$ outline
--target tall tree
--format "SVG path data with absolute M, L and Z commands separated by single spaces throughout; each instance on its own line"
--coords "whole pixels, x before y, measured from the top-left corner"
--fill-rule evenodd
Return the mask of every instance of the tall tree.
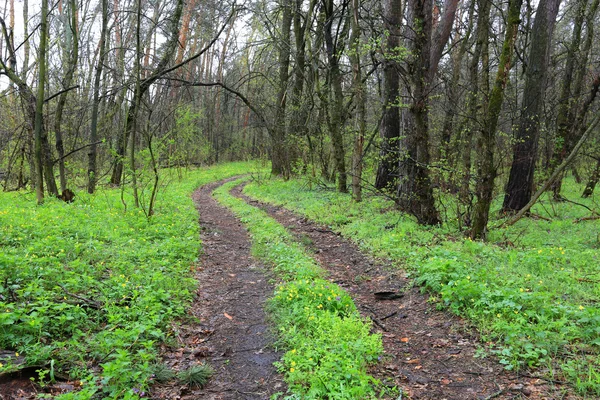
M 443 51 L 450 36 L 459 0 L 445 0 L 443 15 L 434 30 L 433 25 L 433 2 L 426 0 L 409 0 L 409 26 L 410 38 L 409 45 L 413 55 L 410 65 L 408 79 L 410 83 L 410 105 L 403 115 L 404 123 L 403 129 L 404 137 L 401 144 L 401 154 L 399 164 L 399 179 L 397 200 L 400 208 L 415 216 L 420 224 L 433 225 L 440 223 L 439 215 L 435 203 L 429 169 L 430 165 L 429 142 L 429 102 L 433 83 Z
M 354 99 L 356 106 L 355 127 L 355 140 L 352 161 L 352 195 L 355 201 L 360 202 L 362 199 L 362 163 L 366 126 L 366 105 L 365 86 L 363 83 L 361 60 L 361 50 L 360 4 L 360 0 L 352 0 L 351 6 L 352 12 L 351 19 L 352 17 L 350 44 L 350 58 L 352 66 L 352 83 L 354 94 Z
M 546 87 L 546 81 L 551 49 L 551 40 L 553 33 L 560 2 L 560 0 L 541 0 L 538 6 L 531 34 L 530 50 L 526 72 L 525 86 L 518 131 L 516 132 L 512 164 L 508 181 L 502 211 L 507 212 L 514 212 L 520 210 L 530 201 L 534 186 L 534 175 L 537 158 L 540 127 L 540 120 Z
M 44 199 L 44 195 L 43 182 L 44 172 L 52 174 L 48 180 L 54 180 L 52 170 L 44 171 L 44 167 L 43 152 L 42 148 L 43 144 L 43 138 L 46 134 L 44 127 L 43 114 L 44 98 L 46 81 L 47 65 L 46 55 L 48 28 L 48 0 L 42 0 L 40 31 L 40 43 L 38 49 L 38 83 L 35 110 L 34 135 L 35 139 L 35 148 L 36 184 L 36 196 L 38 204 L 42 203 Z M 48 183 L 48 191 L 53 190 Z
M 595 98 L 598 89 L 592 89 L 592 94 L 581 104 L 580 98 L 584 87 L 585 77 L 588 72 L 588 61 L 594 40 L 594 24 L 600 1 L 595 0 L 587 7 L 588 0 L 580 0 L 577 5 L 571 42 L 567 49 L 567 59 L 560 94 L 556 120 L 556 144 L 551 162 L 551 168 L 556 168 L 571 151 L 585 128 L 579 123 L 573 124 L 573 121 L 579 122 L 585 118 L 591 104 Z M 555 201 L 561 199 L 562 174 L 552 185 L 552 189 Z M 580 48 L 584 18 L 585 17 L 586 34 L 583 48 Z
M 400 46 L 402 11 L 401 0 L 385 0 L 383 4 L 383 23 L 385 35 L 385 42 L 383 60 L 383 74 L 382 91 L 383 115 L 379 130 L 381 139 L 380 160 L 376 175 L 375 185 L 376 189 L 385 189 L 393 192 L 397 182 L 397 171 L 399 160 L 398 154 L 400 131 L 400 88 L 399 65 L 403 52 Z
M 278 51 L 278 60 L 279 72 L 276 105 L 275 125 L 273 131 L 271 155 L 272 162 L 271 171 L 272 175 L 288 177 L 291 171 L 286 145 L 287 128 L 286 115 L 287 92 L 289 80 L 290 54 L 291 42 L 290 42 L 293 11 L 293 4 L 292 0 L 282 0 L 282 12 L 280 34 L 277 45 Z
M 100 36 L 99 57 L 96 65 L 94 79 L 93 96 L 92 111 L 90 127 L 90 149 L 88 155 L 88 192 L 92 194 L 95 190 L 98 175 L 97 170 L 97 165 L 98 115 L 100 102 L 99 97 L 102 72 L 106 58 L 106 42 L 108 31 L 108 0 L 102 0 L 102 24 Z
M 343 126 L 346 119 L 346 114 L 344 108 L 344 97 L 342 85 L 343 76 L 340 66 L 340 58 L 345 48 L 349 25 L 347 17 L 347 7 L 345 3 L 341 6 L 340 15 L 336 16 L 335 3 L 333 0 L 323 0 L 323 8 L 325 17 L 324 32 L 324 36 L 328 65 L 329 98 L 327 101 L 329 118 L 327 119 L 328 129 L 330 133 L 333 149 L 333 153 L 337 178 L 337 190 L 344 193 L 347 192 L 347 178 L 345 158 L 345 149 L 343 135 Z
M 504 38 L 493 88 L 489 97 L 488 107 L 477 142 L 477 177 L 476 192 L 477 200 L 473 212 L 473 222 L 470 236 L 475 239 L 485 238 L 487 231 L 487 225 L 489 218 L 489 212 L 493 197 L 494 186 L 497 175 L 497 167 L 494 160 L 497 127 L 504 100 L 504 92 L 509 80 L 509 72 L 512 67 L 513 49 L 518 33 L 518 27 L 521 21 L 520 12 L 523 0 L 509 0 Z
M 70 0 L 67 15 L 62 15 L 61 18 L 64 28 L 64 40 L 63 55 L 66 60 L 64 67 L 65 70 L 63 84 L 64 91 L 60 94 L 55 114 L 54 129 L 56 140 L 56 148 L 58 155 L 59 172 L 61 193 L 65 191 L 67 187 L 63 134 L 62 124 L 63 120 L 63 114 L 67 99 L 75 74 L 77 66 L 79 54 L 78 19 L 77 18 L 77 2 L 74 0 Z

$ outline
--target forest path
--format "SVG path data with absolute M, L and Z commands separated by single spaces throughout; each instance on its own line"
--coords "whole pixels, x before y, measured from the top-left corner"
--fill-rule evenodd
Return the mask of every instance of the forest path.
M 436 310 L 425 295 L 406 278 L 404 271 L 374 260 L 361 253 L 355 244 L 343 238 L 328 228 L 312 222 L 282 207 L 259 202 L 242 194 L 243 184 L 232 189 L 232 194 L 263 210 L 284 226 L 302 243 L 315 253 L 315 258 L 331 275 L 327 278 L 339 285 L 350 294 L 362 315 L 374 321 L 373 330 L 381 332 L 386 355 L 381 362 L 373 368 L 372 374 L 379 379 L 392 376 L 395 384 L 402 388 L 413 399 L 451 400 L 466 399 L 573 399 L 578 397 L 568 394 L 570 388 L 557 386 L 543 379 L 530 375 L 522 375 L 504 370 L 495 357 L 475 358 L 480 341 L 465 321 L 447 312 Z M 403 296 L 392 300 L 377 300 L 375 292 L 396 292 Z
M 283 355 L 274 350 L 272 337 L 265 319 L 264 303 L 274 290 L 257 262 L 250 254 L 251 246 L 247 232 L 240 222 L 229 210 L 218 204 L 212 196 L 212 191 L 230 179 L 205 186 L 195 191 L 192 197 L 199 212 L 199 221 L 201 228 L 202 252 L 196 277 L 198 286 L 196 298 L 188 313 L 199 322 L 186 322 L 177 329 L 181 347 L 175 352 L 165 353 L 165 362 L 176 370 L 183 369 L 200 361 L 208 363 L 215 369 L 215 373 L 203 389 L 195 389 L 184 386 L 157 386 L 152 398 L 177 399 L 207 399 L 214 400 L 237 399 L 267 399 L 275 392 L 285 392 L 285 385 L 272 364 Z

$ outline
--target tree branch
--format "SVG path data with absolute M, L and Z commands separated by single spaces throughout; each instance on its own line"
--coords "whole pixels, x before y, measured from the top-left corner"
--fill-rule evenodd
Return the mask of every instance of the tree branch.
M 62 94 L 74 89 L 76 89 L 80 87 L 80 85 L 76 85 L 62 90 L 45 99 L 44 102 L 46 103 L 50 101 L 56 97 L 60 96 Z
M 533 196 L 531 200 L 512 218 L 498 227 L 505 225 L 509 226 L 513 225 L 522 218 L 527 211 L 536 203 L 539 198 L 568 166 L 575 158 L 579 150 L 594 130 L 600 121 L 600 114 L 597 114 L 593 121 L 591 123 L 569 155 L 553 173 L 549 179 L 543 184 Z

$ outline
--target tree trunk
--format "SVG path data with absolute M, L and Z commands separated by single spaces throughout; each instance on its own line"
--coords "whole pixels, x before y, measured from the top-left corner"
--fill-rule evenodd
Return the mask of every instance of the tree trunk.
M 90 131 L 90 150 L 88 154 L 88 193 L 94 193 L 97 180 L 97 140 L 99 101 L 100 82 L 104 63 L 106 56 L 106 41 L 108 21 L 108 0 L 102 0 L 102 24 L 100 40 L 100 51 L 95 73 L 94 82 L 92 111 Z
M 478 179 L 476 187 L 477 201 L 475 205 L 471 237 L 475 239 L 484 239 L 487 232 L 487 225 L 489 218 L 489 212 L 493 196 L 494 185 L 497 172 L 494 162 L 494 156 L 497 125 L 504 98 L 504 91 L 509 79 L 509 72 L 512 66 L 513 47 L 517 37 L 520 20 L 520 10 L 523 0 L 510 0 L 505 35 L 494 85 L 489 98 L 489 108 L 477 142 L 478 162 Z
M 579 52 L 579 47 L 581 40 L 581 32 L 587 1 L 583 0 L 579 5 L 576 16 L 572 42 L 568 49 L 567 60 L 557 115 L 556 147 L 551 160 L 551 168 L 556 168 L 570 152 L 585 128 L 581 125 L 575 129 L 573 120 L 579 121 L 584 119 L 590 104 L 589 99 L 595 97 L 597 90 L 592 90 L 594 97 L 588 96 L 587 107 L 581 106 L 578 101 L 584 86 L 585 77 L 588 73 L 588 60 L 593 41 L 595 17 L 600 1 L 594 0 L 590 7 L 586 20 L 587 33 L 583 49 Z M 561 199 L 562 174 L 552 185 L 553 196 L 556 201 Z
M 70 55 L 66 67 L 66 71 L 63 86 L 66 89 L 70 88 L 76 71 L 78 60 L 79 41 L 78 36 L 78 25 L 76 8 L 77 4 L 75 0 L 70 0 L 69 13 L 70 11 L 70 22 L 65 24 L 65 35 L 67 35 L 67 28 L 71 31 L 70 35 L 72 43 L 72 47 L 69 51 Z M 69 92 L 64 92 L 59 97 L 55 115 L 55 122 L 54 127 L 56 138 L 56 147 L 58 156 L 60 183 L 61 193 L 67 189 L 67 184 L 64 157 L 64 150 L 62 126 L 62 119 L 64 109 Z
M 420 224 L 431 225 L 439 224 L 440 220 L 435 204 L 429 170 L 430 163 L 429 146 L 429 99 L 431 88 L 443 50 L 450 36 L 458 2 L 457 0 L 446 0 L 444 4 L 444 15 L 434 32 L 432 19 L 433 9 L 433 3 L 426 0 L 412 0 L 409 2 L 410 46 L 413 56 L 410 68 L 410 84 L 411 104 L 404 114 L 404 139 L 400 145 L 404 153 L 400 156 L 399 167 L 399 181 L 397 193 L 399 207 L 405 211 L 415 216 Z
M 44 200 L 44 191 L 43 187 L 44 175 L 43 144 L 43 137 L 46 134 L 43 125 L 43 110 L 45 89 L 46 67 L 46 52 L 48 25 L 47 23 L 48 5 L 48 0 L 42 0 L 40 31 L 40 42 L 38 50 L 38 60 L 39 66 L 37 95 L 35 105 L 35 119 L 34 126 L 35 148 L 36 184 L 36 196 L 38 204 L 42 204 Z
M 600 177 L 600 156 L 597 161 L 596 165 L 582 194 L 582 198 L 588 198 L 592 195 Z
M 272 146 L 272 165 L 271 174 L 277 176 L 289 177 L 291 169 L 287 155 L 286 143 L 286 135 L 287 131 L 286 116 L 287 88 L 289 80 L 289 76 L 291 36 L 292 13 L 293 5 L 292 0 L 283 0 L 282 8 L 281 33 L 281 37 L 278 42 L 279 85 L 278 89 L 275 120 L 275 125 L 273 129 Z
M 133 94 L 135 99 L 141 99 L 154 82 L 168 72 L 179 68 L 181 64 L 168 68 L 167 67 L 173 58 L 177 49 L 179 34 L 179 23 L 181 19 L 183 8 L 183 0 L 177 0 L 176 6 L 171 19 L 169 28 L 167 32 L 168 36 L 168 40 L 164 45 L 165 51 L 158 63 L 155 70 L 139 84 L 139 92 Z M 133 119 L 137 116 L 139 103 L 133 100 L 128 109 L 124 131 L 119 137 L 115 155 L 113 172 L 111 178 L 111 184 L 116 185 L 120 185 L 123 172 L 123 162 L 126 154 L 127 142 L 131 142 L 130 136 L 135 126 L 135 122 Z M 196 57 L 204 53 L 205 49 L 196 56 Z
M 529 63 L 527 67 L 523 101 L 521 105 L 521 112 L 519 126 L 513 151 L 513 159 L 503 205 L 502 211 L 511 213 L 519 210 L 529 202 L 534 188 L 534 175 L 537 158 L 540 126 L 540 116 L 545 97 L 546 81 L 550 55 L 550 46 L 560 2 L 560 0 L 540 0 L 533 25 L 529 57 Z
M 467 204 L 471 204 L 471 180 L 472 158 L 472 149 L 473 135 L 476 130 L 477 123 L 477 119 L 482 113 L 486 113 L 488 109 L 487 99 L 486 94 L 489 93 L 489 56 L 488 52 L 489 30 L 490 14 L 491 2 L 486 0 L 478 0 L 478 9 L 476 39 L 474 53 L 469 65 L 469 76 L 470 90 L 467 95 L 468 114 L 465 120 L 465 128 L 462 134 L 462 138 L 461 143 L 463 148 L 462 159 L 462 170 L 461 177 L 462 181 L 459 193 L 459 197 L 462 203 Z M 482 66 L 482 76 L 480 77 L 479 71 L 480 59 Z
M 359 203 L 362 199 L 362 163 L 364 142 L 366 126 L 366 112 L 365 89 L 362 81 L 361 58 L 360 60 L 361 46 L 361 33 L 359 13 L 360 9 L 360 4 L 359 0 L 352 0 L 352 26 L 351 24 L 352 33 L 350 39 L 350 58 L 353 72 L 352 81 L 353 88 L 355 95 L 355 100 L 357 108 L 356 117 L 356 132 L 352 163 L 352 194 L 355 201 Z
M 338 33 L 335 38 L 333 34 L 334 12 L 334 0 L 324 0 L 324 7 L 326 19 L 324 29 L 324 35 L 327 53 L 329 80 L 331 88 L 330 100 L 328 102 L 330 110 L 330 117 L 328 120 L 328 127 L 330 132 L 337 176 L 337 190 L 343 193 L 347 193 L 347 179 L 345 159 L 345 150 L 342 132 L 344 127 L 344 98 L 342 88 L 342 75 L 339 63 L 340 54 L 343 50 L 345 46 L 344 39 L 346 37 L 348 26 L 345 16 L 342 14 L 339 19 L 339 24 L 342 24 L 342 30 L 338 29 Z
M 398 67 L 398 58 L 401 53 L 400 44 L 402 9 L 400 0 L 386 0 L 383 5 L 383 20 L 386 33 L 383 66 L 383 87 L 382 92 L 383 114 L 379 132 L 381 139 L 380 158 L 376 176 L 375 185 L 377 189 L 393 192 L 397 184 L 397 180 L 399 157 L 398 153 L 400 130 L 400 83 Z

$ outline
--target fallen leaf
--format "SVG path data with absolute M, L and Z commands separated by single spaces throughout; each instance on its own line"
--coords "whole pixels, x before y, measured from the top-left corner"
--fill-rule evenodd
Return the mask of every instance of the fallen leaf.
M 224 313 L 224 316 L 230 320 L 234 319 L 233 318 L 233 317 L 226 313 Z
M 418 359 L 414 359 L 407 361 L 407 364 L 419 364 L 420 360 Z
M 441 384 L 443 385 L 447 385 L 451 383 L 452 381 L 448 379 L 444 378 L 442 379 L 441 380 Z
M 418 365 L 414 367 L 415 370 L 419 370 L 423 367 L 420 365 Z
M 403 337 L 405 338 L 401 338 L 400 341 L 404 343 L 405 343 L 409 342 L 409 338 L 407 337 Z
M 237 275 L 235 274 L 230 273 L 229 275 L 230 277 L 234 277 Z

